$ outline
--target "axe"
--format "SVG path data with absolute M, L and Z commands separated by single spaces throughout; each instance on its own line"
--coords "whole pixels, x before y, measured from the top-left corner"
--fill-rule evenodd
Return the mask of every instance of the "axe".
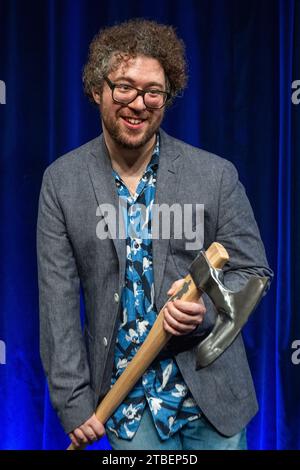
M 251 313 L 257 306 L 266 289 L 268 282 L 268 278 L 252 276 L 241 290 L 236 292 L 230 290 L 225 287 L 221 280 L 222 271 L 216 268 L 211 264 L 207 255 L 203 250 L 200 253 L 189 267 L 189 271 L 195 284 L 200 292 L 205 292 L 211 299 L 217 312 L 215 324 L 211 332 L 196 348 L 196 369 L 205 367 L 216 359 L 227 349 L 237 336 L 247 321 Z
M 210 246 L 206 252 L 201 251 L 189 268 L 190 273 L 184 279 L 184 283 L 178 291 L 169 298 L 168 302 L 177 299 L 188 301 L 197 301 L 203 292 L 209 295 L 217 310 L 217 318 L 213 330 L 200 344 L 197 348 L 196 369 L 206 366 L 218 357 L 233 341 L 247 320 L 252 310 L 258 303 L 264 291 L 268 279 L 254 277 L 250 279 L 242 291 L 235 293 L 226 289 L 220 279 L 221 269 L 229 258 L 228 253 L 222 245 L 216 242 Z M 160 311 L 156 320 L 145 341 L 129 364 L 99 405 L 95 413 L 99 421 L 104 424 L 122 402 L 146 370 L 173 335 L 164 330 L 163 325 L 165 304 Z M 71 443 L 67 450 L 82 450 L 86 447 L 85 443 L 78 449 Z

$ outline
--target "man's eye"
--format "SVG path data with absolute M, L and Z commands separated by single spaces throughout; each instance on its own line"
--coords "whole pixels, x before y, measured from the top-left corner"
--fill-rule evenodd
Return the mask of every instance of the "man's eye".
M 119 84 L 121 85 L 117 85 L 117 88 L 122 91 L 128 91 L 132 89 L 129 85 L 123 84 Z
M 148 90 L 148 93 L 153 96 L 156 96 L 160 94 L 160 90 L 156 90 L 155 89 L 151 90 Z

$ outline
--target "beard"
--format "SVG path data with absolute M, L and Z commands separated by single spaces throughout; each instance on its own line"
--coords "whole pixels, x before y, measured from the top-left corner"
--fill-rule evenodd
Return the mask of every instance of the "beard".
M 142 147 L 150 141 L 157 132 L 163 119 L 163 115 L 158 118 L 152 120 L 154 121 L 147 120 L 146 129 L 141 132 L 137 132 L 129 130 L 123 128 L 120 122 L 120 118 L 114 119 L 109 116 L 108 117 L 105 112 L 102 115 L 102 120 L 105 127 L 110 136 L 114 141 L 115 143 L 124 148 L 129 149 L 138 149 Z

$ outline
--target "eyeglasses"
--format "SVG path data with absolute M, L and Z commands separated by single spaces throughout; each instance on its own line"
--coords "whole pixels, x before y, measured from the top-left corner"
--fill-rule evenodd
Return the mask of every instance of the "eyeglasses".
M 165 91 L 161 91 L 156 89 L 152 89 L 142 90 L 126 84 L 116 84 L 112 82 L 105 76 L 104 79 L 108 85 L 112 92 L 112 98 L 114 102 L 122 104 L 128 104 L 132 102 L 140 95 L 143 97 L 143 100 L 146 107 L 152 109 L 159 109 L 165 106 L 167 102 L 171 97 L 170 93 Z

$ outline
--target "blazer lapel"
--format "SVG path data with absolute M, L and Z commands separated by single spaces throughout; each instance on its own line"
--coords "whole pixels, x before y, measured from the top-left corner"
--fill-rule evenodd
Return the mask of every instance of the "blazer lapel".
M 88 168 L 90 177 L 98 204 L 98 206 L 106 222 L 110 236 L 114 244 L 119 262 L 120 272 L 120 279 L 123 279 L 125 274 L 126 254 L 126 240 L 123 238 L 118 238 L 118 231 L 116 238 L 116 226 L 118 230 L 119 212 L 119 200 L 112 173 L 112 168 L 111 163 L 104 139 L 103 133 L 96 142 L 97 142 L 93 149 L 90 152 L 90 157 L 88 160 Z M 108 206 L 109 205 L 116 210 L 117 220 L 113 217 L 109 217 L 108 212 L 103 210 L 104 205 Z
M 159 164 L 157 176 L 155 203 L 160 206 L 165 203 L 169 209 L 176 201 L 176 196 L 179 183 L 180 168 L 182 163 L 182 159 L 172 142 L 172 140 L 164 131 L 160 130 L 160 151 Z M 154 278 L 155 296 L 156 302 L 159 297 L 162 284 L 170 239 L 163 239 L 160 235 L 159 239 L 153 239 L 152 243 L 153 249 L 153 260 Z M 169 231 L 172 233 L 172 223 Z

